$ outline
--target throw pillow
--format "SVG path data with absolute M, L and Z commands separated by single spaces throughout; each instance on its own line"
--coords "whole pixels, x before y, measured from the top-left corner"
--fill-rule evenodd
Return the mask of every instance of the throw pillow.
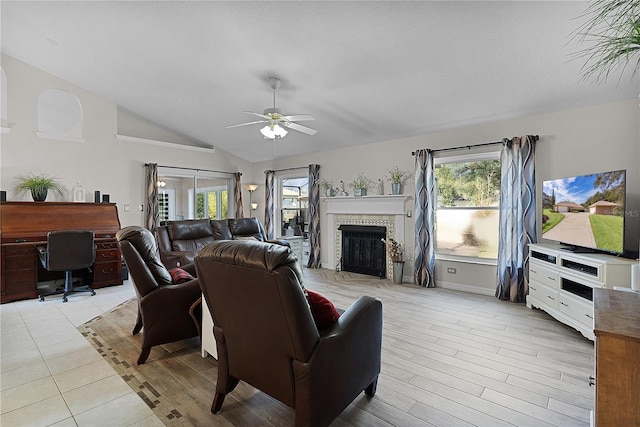
M 169 270 L 169 274 L 171 275 L 173 284 L 180 284 L 194 279 L 194 277 L 189 273 L 183 269 L 181 268 L 174 268 Z
M 306 289 L 307 297 L 311 310 L 312 315 L 318 329 L 323 329 L 332 325 L 337 321 L 340 315 L 332 302 L 322 295 L 316 292 Z

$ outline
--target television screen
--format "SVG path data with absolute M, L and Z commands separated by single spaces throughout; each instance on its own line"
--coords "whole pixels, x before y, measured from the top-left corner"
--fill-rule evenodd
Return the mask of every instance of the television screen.
M 626 170 L 618 170 L 544 181 L 542 192 L 542 238 L 559 242 L 576 251 L 585 251 L 594 250 L 618 254 L 624 253 L 624 226 Z

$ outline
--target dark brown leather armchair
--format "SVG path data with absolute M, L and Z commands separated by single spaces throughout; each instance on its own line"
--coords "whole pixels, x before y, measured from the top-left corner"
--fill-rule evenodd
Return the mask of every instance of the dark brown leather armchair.
M 143 227 L 131 226 L 117 231 L 116 237 L 136 290 L 138 301 L 138 317 L 133 331 L 134 335 L 143 330 L 142 351 L 137 361 L 137 365 L 144 364 L 154 346 L 199 336 L 199 319 L 196 309 L 202 293 L 197 279 L 180 284 L 173 285 L 171 275 L 160 261 L 155 239 L 152 233 Z M 181 267 L 195 276 L 195 269 L 192 265 Z
M 274 244 L 252 241 L 216 241 L 203 249 L 195 258 L 196 268 L 204 296 L 212 315 L 218 354 L 218 374 L 216 390 L 211 410 L 214 414 L 220 411 L 225 397 L 242 380 L 261 390 L 295 410 L 295 426 L 327 426 L 364 390 L 370 397 L 375 394 L 381 363 L 382 307 L 380 300 L 365 296 L 361 297 L 342 314 L 335 325 L 320 331 L 316 328 L 302 282 L 302 274 L 290 248 Z

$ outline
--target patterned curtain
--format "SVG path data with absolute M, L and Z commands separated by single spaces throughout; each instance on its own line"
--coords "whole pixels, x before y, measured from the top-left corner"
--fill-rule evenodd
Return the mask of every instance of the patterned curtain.
M 414 284 L 425 287 L 435 287 L 435 282 L 434 270 L 435 266 L 434 228 L 435 214 L 435 195 L 433 158 L 431 150 L 421 149 L 415 152 L 415 248 L 414 271 Z
M 275 218 L 274 205 L 274 181 L 275 175 L 274 171 L 269 170 L 265 172 L 265 230 L 268 239 L 274 239 L 274 222 Z
M 236 218 L 244 218 L 243 210 L 242 191 L 241 179 L 242 173 L 237 172 L 233 174 L 235 179 L 234 181 L 235 185 L 234 188 L 234 192 L 236 211 Z
M 524 136 L 510 140 L 505 139 L 501 154 L 501 186 L 499 226 L 498 271 L 496 297 L 502 300 L 508 300 L 512 302 L 524 302 L 528 291 L 528 270 L 529 256 L 528 243 L 536 243 L 535 167 L 535 143 L 538 137 L 530 136 Z
M 316 164 L 309 164 L 309 240 L 310 250 L 307 268 L 320 268 L 320 214 L 319 210 L 320 204 L 320 189 L 319 178 L 320 165 Z
M 154 163 L 145 165 L 146 171 L 145 175 L 147 200 L 146 203 L 146 228 L 154 233 L 157 226 L 159 226 L 158 188 L 158 165 Z

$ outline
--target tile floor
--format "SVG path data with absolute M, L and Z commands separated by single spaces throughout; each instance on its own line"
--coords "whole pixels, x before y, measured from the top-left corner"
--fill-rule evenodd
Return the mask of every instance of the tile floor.
M 85 292 L 72 295 L 67 303 L 62 303 L 60 296 L 51 296 L 41 303 L 36 299 L 0 304 L 0 425 L 7 427 L 65 426 L 138 426 L 164 426 L 142 400 L 119 376 L 78 331 L 76 327 L 126 301 L 136 296 L 131 282 L 125 281 L 123 285 L 97 289 L 94 297 Z

